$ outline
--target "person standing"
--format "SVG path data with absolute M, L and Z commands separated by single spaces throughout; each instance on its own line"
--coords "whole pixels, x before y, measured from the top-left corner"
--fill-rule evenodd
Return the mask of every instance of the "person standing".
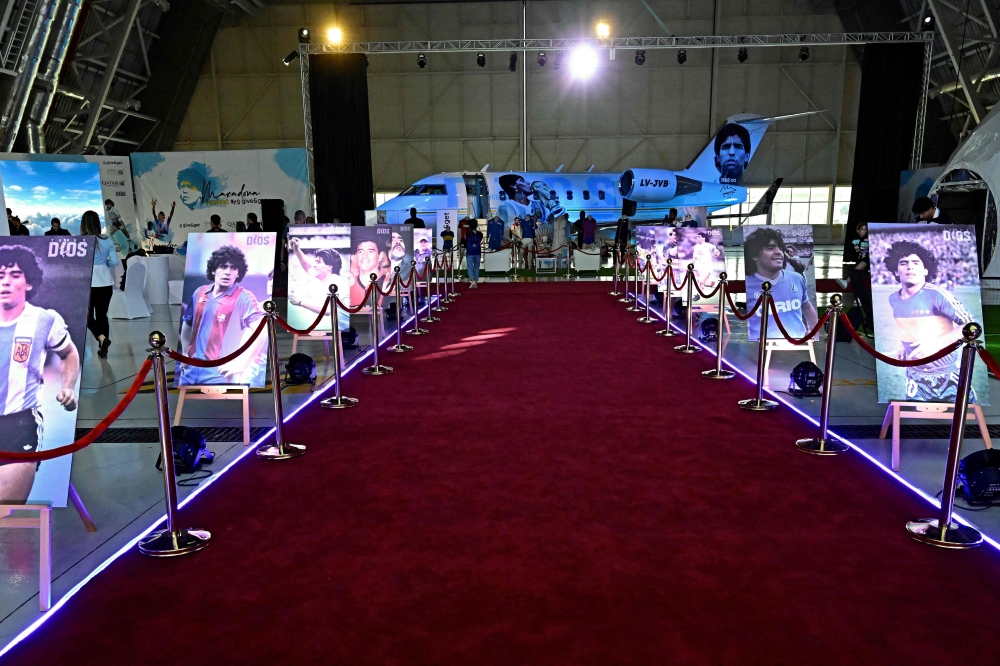
M 251 232 L 263 232 L 263 228 L 261 223 L 259 222 L 258 217 L 255 213 L 251 212 L 247 214 L 246 227 L 246 231 Z
M 952 224 L 951 216 L 945 211 L 937 207 L 933 200 L 928 197 L 920 197 L 915 200 L 911 210 L 915 214 L 917 223 L 927 223 Z
M 102 233 L 100 218 L 96 212 L 88 210 L 83 214 L 81 222 L 81 236 L 96 236 L 91 291 L 90 308 L 88 312 L 88 329 L 94 336 L 98 343 L 98 357 L 106 360 L 111 342 L 110 337 L 109 322 L 107 314 L 113 291 L 113 277 L 110 270 L 120 263 L 114 244 L 108 236 Z
M 50 236 L 71 235 L 69 231 L 61 227 L 61 221 L 57 218 L 52 218 L 50 224 L 50 229 L 44 232 L 44 236 Z
M 534 251 L 537 223 L 535 217 L 529 214 L 522 221 L 521 229 L 522 231 L 522 246 L 524 249 L 525 267 L 534 269 L 535 263 L 535 255 Z
M 425 229 L 425 223 L 423 219 L 417 217 L 417 212 L 416 208 L 411 208 L 409 212 L 410 212 L 410 217 L 403 223 L 413 225 L 413 229 Z
M 874 325 L 871 282 L 868 230 L 868 223 L 862 222 L 857 225 L 857 238 L 853 239 L 851 247 L 854 255 L 854 265 L 849 271 L 848 275 L 853 293 L 861 308 L 864 315 L 864 329 L 870 329 L 872 334 L 874 333 Z
M 221 218 L 218 214 L 213 214 L 210 218 L 210 229 L 205 233 L 225 233 L 221 226 Z
M 478 288 L 481 251 L 481 245 L 483 240 L 483 236 L 482 232 L 478 231 L 478 222 L 470 219 L 466 236 L 465 245 L 467 268 L 469 278 L 470 288 Z
M 10 236 L 30 236 L 30 231 L 26 226 L 22 224 L 20 218 L 13 216 L 10 221 Z

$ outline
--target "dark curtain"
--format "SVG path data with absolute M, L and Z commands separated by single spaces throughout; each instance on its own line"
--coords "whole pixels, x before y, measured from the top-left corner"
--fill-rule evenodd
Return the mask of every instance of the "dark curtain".
M 314 164 L 317 206 L 317 223 L 331 223 L 336 218 L 343 222 L 358 225 L 364 225 L 364 211 L 374 209 L 374 192 L 372 174 L 367 76 L 367 60 L 365 54 L 310 55 L 310 85 Z
M 896 217 L 900 171 L 908 169 L 916 121 L 916 111 L 921 93 L 923 44 L 870 44 L 865 46 L 849 216 L 845 236 L 845 261 L 851 258 L 851 241 L 856 238 L 855 228 L 859 222 L 893 222 Z

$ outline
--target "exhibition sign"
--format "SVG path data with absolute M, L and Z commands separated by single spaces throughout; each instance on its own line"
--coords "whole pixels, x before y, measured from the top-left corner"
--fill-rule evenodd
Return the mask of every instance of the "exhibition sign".
M 351 253 L 351 225 L 337 224 L 333 225 L 291 225 L 288 229 L 288 296 L 287 319 L 290 326 L 299 329 L 307 329 L 324 308 L 329 292 L 330 285 L 336 285 L 338 297 L 342 303 L 349 304 Z M 341 309 L 338 313 L 338 326 L 340 330 L 349 330 L 349 313 Z M 331 325 L 329 317 L 324 317 L 314 331 L 331 331 Z
M 280 199 L 284 201 L 285 213 L 291 219 L 296 210 L 310 211 L 305 148 L 280 149 L 154 153 L 135 153 L 131 155 L 132 174 L 136 190 L 136 199 L 145 232 L 153 234 L 159 242 L 180 245 L 186 241 L 188 234 L 209 230 L 211 214 L 219 214 L 224 230 L 235 230 L 237 222 L 246 222 L 248 212 L 261 216 L 261 199 Z
M 812 227 L 808 225 L 747 226 L 743 226 L 747 302 L 750 307 L 763 295 L 762 285 L 765 280 L 771 283 L 771 295 L 782 324 L 790 336 L 798 338 L 805 336 L 818 323 L 813 247 Z M 759 309 L 748 323 L 748 337 L 752 342 L 760 339 L 760 318 L 764 309 Z M 773 314 L 769 314 L 768 338 L 783 338 L 782 334 L 775 323 Z
M 399 267 L 401 279 L 407 281 L 411 271 L 410 261 L 413 260 L 413 225 L 382 224 L 370 227 L 351 226 L 350 291 L 350 305 L 354 307 L 363 303 L 370 281 L 370 274 L 376 274 L 379 287 L 384 291 L 388 290 L 393 281 L 394 268 Z M 380 296 L 377 301 L 381 304 L 384 297 Z
M 138 230 L 129 158 L 122 156 L 26 153 L 0 153 L 0 161 L 30 162 L 33 171 L 38 162 L 77 163 L 97 164 L 99 172 L 98 178 L 94 179 L 92 172 L 87 172 L 87 177 L 80 182 L 66 186 L 62 192 L 53 192 L 69 197 L 86 195 L 90 199 L 100 198 L 100 207 L 88 207 L 99 213 L 107 226 L 108 232 L 112 232 L 111 224 L 119 218 L 130 234 Z M 4 207 L 9 207 L 24 220 L 27 215 L 34 225 L 42 227 L 37 233 L 32 226 L 32 235 L 39 235 L 49 228 L 50 217 L 58 217 L 66 229 L 66 222 L 60 214 L 46 216 L 32 204 L 21 210 L 8 203 Z M 77 229 L 82 211 L 74 206 L 67 220 L 75 223 Z M 57 179 L 51 183 L 41 182 L 41 186 L 54 190 L 53 184 L 63 182 Z M 73 214 L 77 219 L 71 220 Z
M 873 311 L 876 349 L 882 353 L 903 360 L 924 358 L 961 339 L 964 325 L 971 322 L 983 323 L 975 227 L 971 225 L 921 225 L 890 223 L 869 224 Z M 876 360 L 879 402 L 908 401 L 953 403 L 957 395 L 960 352 L 956 351 L 940 360 L 910 368 L 897 368 Z M 989 403 L 987 370 L 980 359 L 975 360 L 971 400 L 983 406 Z
M 239 349 L 254 333 L 264 316 L 263 303 L 271 298 L 276 234 L 272 232 L 241 232 L 237 233 L 198 233 L 190 235 L 186 259 L 180 330 L 180 352 L 187 356 L 203 360 L 218 360 Z M 204 368 L 178 363 L 175 373 L 175 386 L 222 384 L 227 385 L 248 385 L 253 388 L 265 387 L 268 336 L 265 330 L 248 350 L 233 360 L 217 367 Z
M 93 237 L 40 236 L 36 237 L 6 237 L 0 240 L 0 433 L 0 450 L 22 453 L 49 450 L 74 442 L 80 387 L 80 370 L 85 341 L 94 248 Z M 0 503 L 32 503 L 66 506 L 72 459 L 70 454 L 39 463 L 0 463 Z
M 31 235 L 41 235 L 50 228 L 52 218 L 58 218 L 63 229 L 74 235 L 79 235 L 83 211 L 90 210 L 97 212 L 104 222 L 104 201 L 102 196 L 100 168 L 98 164 L 80 161 L 46 161 L 0 160 L 0 177 L 5 207 L 10 208 L 28 229 Z

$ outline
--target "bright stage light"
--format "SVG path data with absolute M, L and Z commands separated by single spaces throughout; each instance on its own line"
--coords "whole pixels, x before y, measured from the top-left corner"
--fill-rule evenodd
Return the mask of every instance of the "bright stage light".
M 338 27 L 330 27 L 327 31 L 327 37 L 328 43 L 335 44 L 341 44 L 343 37 L 341 29 Z
M 598 38 L 605 39 L 610 36 L 610 25 L 605 21 L 599 21 L 596 26 L 596 33 Z
M 588 47 L 578 47 L 571 52 L 569 58 L 569 68 L 573 78 L 586 79 L 593 75 L 596 70 L 598 62 L 597 52 L 593 49 Z

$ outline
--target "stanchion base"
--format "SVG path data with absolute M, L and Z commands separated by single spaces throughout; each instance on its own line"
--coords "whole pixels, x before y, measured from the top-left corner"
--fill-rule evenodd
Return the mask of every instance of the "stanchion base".
M 703 377 L 714 379 L 731 379 L 735 377 L 735 373 L 732 371 L 724 369 L 719 370 L 711 369 L 701 373 Z
M 441 306 L 437 306 L 431 309 L 432 312 L 441 312 L 446 311 L 449 309 L 446 307 Z M 447 302 L 445 301 L 439 301 L 442 302 Z
M 674 351 L 680 353 L 698 353 L 703 350 L 698 346 L 685 344 L 685 345 L 674 346 Z
M 644 316 L 637 319 L 637 322 L 645 324 L 649 324 L 656 323 L 658 320 L 648 317 Z
M 818 438 L 799 439 L 796 443 L 797 448 L 801 451 L 817 455 L 826 456 L 837 455 L 849 451 L 850 447 L 842 442 L 830 439 L 822 440 Z
M 440 320 L 439 318 L 432 316 L 429 315 L 424 317 L 419 321 L 422 323 L 430 323 L 439 322 Z
M 404 331 L 405 334 L 418 336 L 422 335 L 426 335 L 430 333 L 427 329 L 419 328 L 414 329 L 409 329 Z
M 771 411 L 778 408 L 778 402 L 766 399 L 755 399 L 742 400 L 737 403 L 740 408 L 752 411 Z
M 617 300 L 622 303 L 627 303 L 632 302 L 632 298 L 626 293 L 625 293 L 624 297 Z
M 625 310 L 628 312 L 642 312 L 646 309 L 645 308 L 633 305 Z
M 386 351 L 391 352 L 395 352 L 399 353 L 410 352 L 414 351 L 414 347 L 412 346 L 400 343 L 400 344 L 390 346 L 386 348 Z
M 280 448 L 275 444 L 264 444 L 257 448 L 256 452 L 257 458 L 268 460 L 283 460 L 295 458 L 304 455 L 306 451 L 305 445 L 286 443 Z
M 983 543 L 983 535 L 974 528 L 952 523 L 946 529 L 942 530 L 937 519 L 922 519 L 906 523 L 906 528 L 911 538 L 923 543 L 949 549 L 967 549 L 977 547 Z
M 211 537 L 210 532 L 203 530 L 189 529 L 179 530 L 175 537 L 167 528 L 153 532 L 138 541 L 139 552 L 145 555 L 156 557 L 167 557 L 183 555 L 199 551 L 209 545 Z
M 667 329 L 662 329 L 655 332 L 655 335 L 663 337 L 673 337 L 679 334 L 678 333 L 669 328 L 665 328 Z
M 332 409 L 342 409 L 354 407 L 358 405 L 358 399 L 349 397 L 342 396 L 339 400 L 335 397 L 329 398 L 321 401 L 319 404 L 321 408 Z
M 362 369 L 362 374 L 373 376 L 379 376 L 388 374 L 394 371 L 392 367 L 379 364 L 366 367 Z
M 608 295 L 611 296 L 621 296 L 622 294 L 622 292 L 612 291 L 613 292 L 608 292 Z

